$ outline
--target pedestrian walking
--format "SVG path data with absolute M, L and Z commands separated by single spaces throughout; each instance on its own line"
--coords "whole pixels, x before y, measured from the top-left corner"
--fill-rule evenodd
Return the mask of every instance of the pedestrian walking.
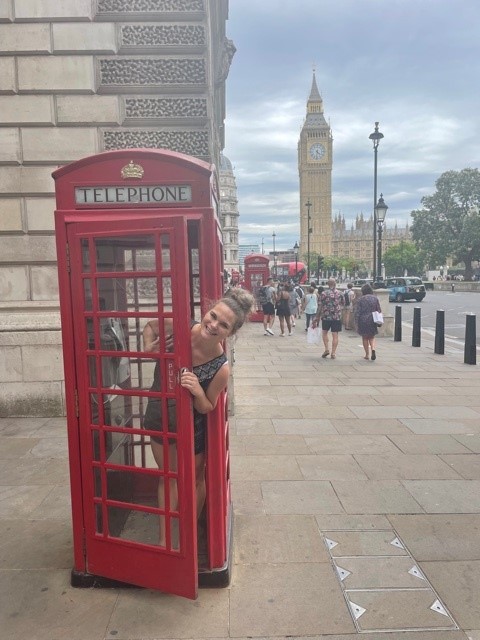
M 353 307 L 355 299 L 355 294 L 353 290 L 353 283 L 349 282 L 347 285 L 347 289 L 344 291 L 344 302 L 343 321 L 343 325 L 346 331 L 354 328 L 353 323 Z
M 262 307 L 264 334 L 266 336 L 274 336 L 273 326 L 275 318 L 276 291 L 273 285 L 273 280 L 270 276 L 263 287 L 261 287 L 259 295 L 259 301 Z
M 375 311 L 381 312 L 381 308 L 377 296 L 373 295 L 373 288 L 368 284 L 364 284 L 361 289 L 362 295 L 357 301 L 355 309 L 355 322 L 357 329 L 357 333 L 362 337 L 362 341 L 365 352 L 364 360 L 376 360 L 376 348 L 375 337 L 378 332 L 378 328 L 373 319 L 372 313 Z
M 288 335 L 291 336 L 292 334 L 291 318 L 290 303 L 290 294 L 286 287 L 280 287 L 277 296 L 277 315 L 279 319 L 280 327 L 280 337 L 285 337 L 285 322 L 288 329 Z
M 316 293 L 315 287 L 310 286 L 307 293 L 303 299 L 303 309 L 305 313 L 306 321 L 305 331 L 308 331 L 310 324 L 315 318 L 318 308 L 318 297 Z
M 336 279 L 330 278 L 327 282 L 328 287 L 320 295 L 318 309 L 316 315 L 314 326 L 317 326 L 321 319 L 322 333 L 322 338 L 324 346 L 324 351 L 321 358 L 326 358 L 329 354 L 331 359 L 335 359 L 339 336 L 338 335 L 342 328 L 341 316 L 344 305 L 344 298 L 343 293 L 336 288 Z M 331 331 L 332 337 L 331 353 L 329 347 L 329 331 Z

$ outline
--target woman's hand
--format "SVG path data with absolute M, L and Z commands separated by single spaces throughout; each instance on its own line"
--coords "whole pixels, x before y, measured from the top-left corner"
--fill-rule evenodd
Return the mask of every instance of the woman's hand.
M 187 369 L 182 371 L 180 381 L 181 386 L 190 392 L 193 397 L 198 397 L 204 394 L 203 390 L 196 375 L 192 372 Z

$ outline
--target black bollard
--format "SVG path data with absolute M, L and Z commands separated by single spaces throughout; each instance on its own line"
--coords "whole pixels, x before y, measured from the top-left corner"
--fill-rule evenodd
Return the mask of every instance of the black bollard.
M 445 352 L 445 314 L 444 310 L 437 310 L 436 315 L 435 341 L 434 353 L 443 355 Z
M 465 342 L 464 351 L 464 363 L 469 364 L 476 365 L 476 315 L 472 314 L 468 314 L 466 317 Z
M 413 320 L 412 341 L 412 347 L 421 347 L 421 307 L 415 307 L 414 310 Z
M 395 308 L 395 316 L 394 337 L 394 341 L 402 341 L 402 307 L 398 304 Z

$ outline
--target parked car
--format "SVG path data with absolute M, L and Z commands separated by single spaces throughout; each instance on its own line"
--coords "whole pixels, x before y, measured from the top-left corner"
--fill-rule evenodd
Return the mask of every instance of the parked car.
M 404 302 L 402 301 L 413 299 L 419 302 L 425 298 L 426 292 L 425 286 L 420 278 L 416 277 L 396 277 L 386 279 L 386 288 L 389 289 L 389 301 Z
M 372 285 L 372 279 L 357 279 L 353 281 L 353 286 L 356 287 L 361 287 L 365 284 L 369 284 Z

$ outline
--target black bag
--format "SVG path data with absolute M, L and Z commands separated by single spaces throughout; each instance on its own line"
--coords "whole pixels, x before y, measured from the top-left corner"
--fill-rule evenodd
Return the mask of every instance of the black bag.
M 344 296 L 345 306 L 350 306 L 350 299 L 349 290 L 347 290 L 344 292 Z
M 268 302 L 268 296 L 267 292 L 268 288 L 266 285 L 261 287 L 258 291 L 258 300 L 259 304 L 263 306 L 264 305 Z

